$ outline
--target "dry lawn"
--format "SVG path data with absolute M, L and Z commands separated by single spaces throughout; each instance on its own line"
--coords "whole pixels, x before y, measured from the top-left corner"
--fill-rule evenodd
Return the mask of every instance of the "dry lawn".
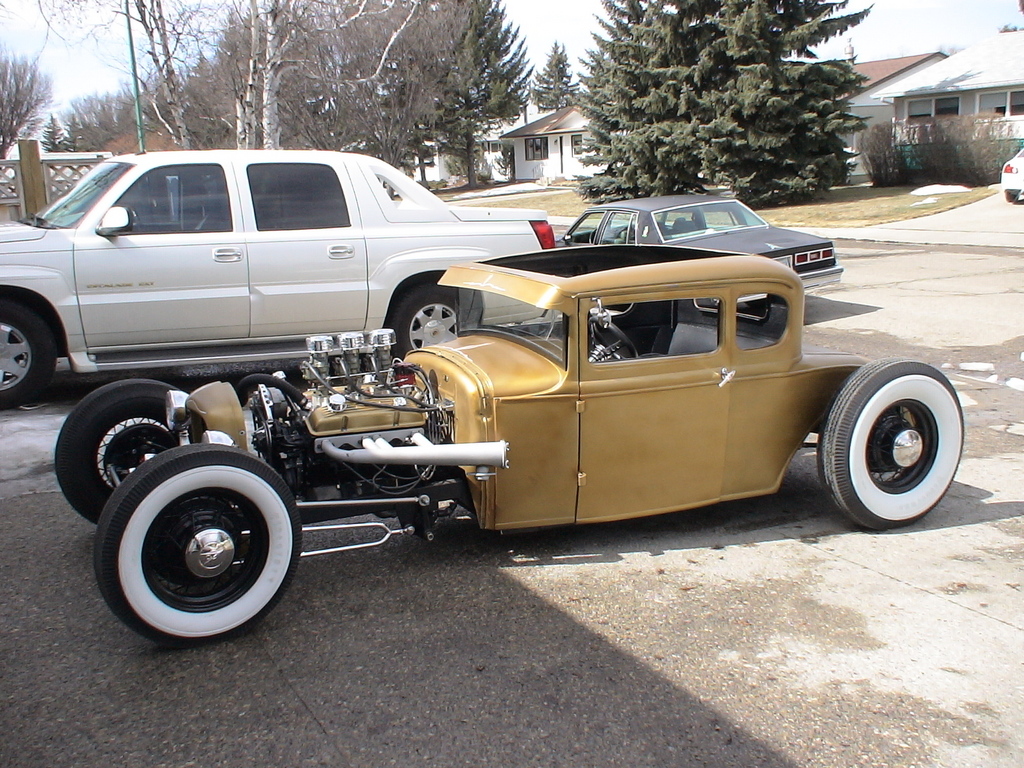
M 921 204 L 929 198 L 909 194 L 915 187 L 874 188 L 869 186 L 834 187 L 823 200 L 799 205 L 757 210 L 769 222 L 778 226 L 821 227 L 866 227 L 933 214 L 980 200 L 994 193 L 990 188 L 979 188 L 963 193 L 935 195 L 935 202 Z M 549 216 L 576 217 L 588 206 L 588 202 L 579 197 L 572 188 L 452 202 L 458 205 L 490 207 L 533 208 L 545 210 Z
M 915 187 L 874 188 L 869 186 L 833 187 L 824 200 L 798 205 L 761 209 L 757 212 L 769 222 L 778 226 L 829 227 L 864 227 L 905 220 L 941 212 L 983 199 L 995 191 L 984 187 L 961 193 L 945 194 L 926 197 L 909 194 Z M 934 198 L 935 202 L 921 203 Z

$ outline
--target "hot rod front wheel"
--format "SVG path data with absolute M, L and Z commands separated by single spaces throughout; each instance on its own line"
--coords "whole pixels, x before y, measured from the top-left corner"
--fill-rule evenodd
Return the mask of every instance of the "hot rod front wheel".
M 166 393 L 174 388 L 159 381 L 144 379 L 134 379 L 113 382 L 97 389 L 84 398 L 66 419 L 57 439 L 54 458 L 55 474 L 64 496 L 74 509 L 91 522 L 97 522 L 104 505 L 114 489 L 147 458 L 176 446 L 179 442 L 175 434 L 165 425 Z
M 278 600 L 292 577 L 301 549 L 301 525 L 293 496 L 282 479 L 264 463 L 238 449 L 212 445 L 191 445 L 172 449 L 146 462 L 114 491 L 100 518 L 94 550 L 94 565 L 101 592 L 113 612 L 136 632 L 165 645 L 186 646 L 244 633 L 262 618 Z
M 857 523 L 870 529 L 884 529 L 910 524 L 930 511 L 944 495 L 957 471 L 963 444 L 963 417 L 956 393 L 941 372 L 923 363 L 900 360 L 883 360 L 862 367 L 845 382 L 830 408 L 819 436 L 818 460 L 820 475 L 836 503 Z

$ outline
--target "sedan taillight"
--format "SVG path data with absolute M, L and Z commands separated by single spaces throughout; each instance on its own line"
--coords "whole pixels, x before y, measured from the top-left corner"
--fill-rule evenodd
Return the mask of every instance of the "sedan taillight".
M 550 249 L 555 248 L 555 238 L 553 230 L 549 222 L 545 221 L 529 221 L 532 227 L 542 249 Z

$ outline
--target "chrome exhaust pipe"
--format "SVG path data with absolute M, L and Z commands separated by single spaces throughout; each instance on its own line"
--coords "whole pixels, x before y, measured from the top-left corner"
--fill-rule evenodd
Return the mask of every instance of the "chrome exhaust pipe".
M 335 461 L 359 464 L 390 464 L 432 466 L 486 466 L 507 468 L 507 441 L 473 443 L 435 444 L 419 432 L 409 437 L 413 445 L 394 446 L 382 438 L 366 437 L 362 439 L 362 449 L 344 449 L 336 447 L 326 440 L 321 445 L 323 452 Z

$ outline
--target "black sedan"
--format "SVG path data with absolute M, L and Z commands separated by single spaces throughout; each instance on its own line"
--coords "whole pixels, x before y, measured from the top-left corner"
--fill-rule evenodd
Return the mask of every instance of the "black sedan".
M 704 195 L 684 195 L 634 199 L 592 206 L 578 218 L 563 237 L 562 245 L 605 244 L 665 244 L 762 255 L 785 263 L 799 274 L 806 289 L 838 281 L 843 271 L 837 262 L 833 242 L 809 234 L 772 226 L 738 200 Z

